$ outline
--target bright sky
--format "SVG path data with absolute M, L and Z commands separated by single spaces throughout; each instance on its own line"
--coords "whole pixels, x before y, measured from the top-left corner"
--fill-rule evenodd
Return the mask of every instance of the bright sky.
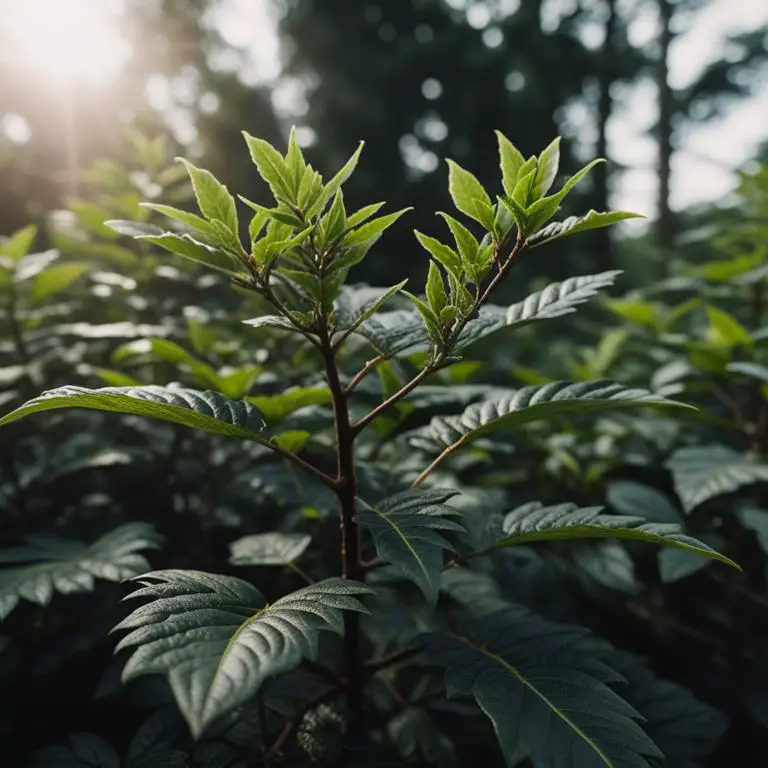
M 0 0 L 0 32 L 11 41 L 0 50 L 0 55 L 60 79 L 80 77 L 106 82 L 127 54 L 124 43 L 110 24 L 110 17 L 124 0 Z M 733 171 L 751 157 L 760 141 L 768 138 L 768 82 L 764 83 L 757 97 L 730 110 L 726 117 L 689 130 L 680 138 L 683 148 L 674 159 L 673 207 L 682 207 L 693 203 L 723 199 L 734 186 Z M 613 206 L 652 213 L 656 181 L 654 169 L 655 145 L 645 133 L 655 118 L 655 95 L 653 87 L 647 84 L 634 90 L 625 109 L 609 125 L 610 155 L 631 169 L 622 175 L 614 194 Z M 723 42 L 728 34 L 768 25 L 768 3 L 763 0 L 710 0 L 709 6 L 695 15 L 692 27 L 677 38 L 672 51 L 671 74 L 675 86 L 685 85 L 712 59 L 723 53 Z M 237 69 L 248 82 L 273 82 L 280 73 L 280 51 L 271 1 L 222 0 L 222 6 L 212 19 L 228 43 L 244 50 L 244 60 L 231 50 L 221 57 L 221 65 Z M 655 16 L 647 11 L 640 14 L 630 33 L 636 42 L 652 40 L 656 34 Z M 288 117 L 301 101 L 295 89 L 279 87 L 272 97 L 279 114 Z M 488 24 L 488 13 L 480 20 L 468 0 L 448 0 L 455 7 L 470 8 L 467 19 L 476 27 Z M 0 130 L 23 137 L 23 127 L 12 114 L 0 122 Z M 154 102 L 168 102 L 168 89 L 162 84 L 157 84 Z M 575 0 L 550 0 L 554 8 L 564 6 Z M 505 10 L 512 11 L 519 0 L 504 0 Z

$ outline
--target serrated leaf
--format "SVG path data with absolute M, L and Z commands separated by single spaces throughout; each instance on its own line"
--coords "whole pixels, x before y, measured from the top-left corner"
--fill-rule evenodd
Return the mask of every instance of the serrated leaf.
M 192 229 L 207 234 L 213 234 L 213 229 L 211 225 L 207 220 L 196 214 L 167 205 L 148 203 L 141 203 L 142 207 L 146 208 L 183 223 Z
M 471 405 L 459 416 L 434 416 L 428 427 L 415 433 L 413 442 L 421 447 L 445 448 L 459 444 L 466 444 L 500 429 L 510 429 L 535 420 L 574 413 L 582 413 L 653 405 L 662 406 L 691 407 L 675 401 L 668 400 L 643 389 L 627 388 L 607 380 L 582 382 L 559 381 L 539 386 L 533 385 L 493 397 Z
M 475 263 L 480 247 L 478 242 L 472 234 L 465 226 L 449 215 L 442 212 L 437 212 L 446 222 L 454 238 L 461 260 L 462 264 L 465 268 L 469 267 Z
M 415 583 L 432 606 L 436 602 L 439 591 L 444 549 L 453 551 L 453 547 L 439 531 L 464 532 L 464 527 L 446 517 L 458 513 L 444 503 L 457 494 L 455 490 L 425 489 L 414 489 L 389 497 L 373 507 L 358 499 L 356 518 L 357 523 L 370 531 L 379 557 L 396 566 L 404 576 Z
M 737 491 L 741 487 L 768 481 L 768 466 L 756 462 L 752 457 L 738 453 L 725 446 L 719 445 L 684 447 L 675 452 L 666 464 L 672 474 L 676 491 L 681 500 L 685 511 L 689 512 L 710 499 Z
M 285 161 L 278 151 L 265 140 L 256 138 L 243 131 L 243 133 L 253 161 L 261 177 L 269 186 L 275 197 L 286 201 L 295 202 L 298 189 L 293 188 L 291 174 L 286 165 Z
M 413 231 L 419 242 L 432 257 L 457 279 L 461 279 L 464 272 L 459 254 L 453 249 L 437 240 L 422 233 L 417 230 Z
M 464 214 L 477 221 L 488 230 L 492 230 L 494 216 L 493 207 L 490 197 L 475 176 L 451 160 L 446 160 L 449 167 L 449 192 L 456 208 Z
M 113 387 L 94 389 L 72 386 L 65 386 L 44 393 L 26 403 L 0 419 L 0 427 L 41 411 L 65 408 L 82 408 L 148 417 L 198 429 L 204 431 L 265 443 L 265 438 L 259 434 L 265 426 L 261 415 L 255 407 L 243 400 L 231 400 L 216 392 L 154 386 L 130 387 Z
M 499 539 L 493 548 L 500 548 L 536 542 L 600 538 L 642 541 L 662 546 L 680 549 L 707 558 L 713 559 L 740 570 L 739 566 L 731 560 L 695 538 L 685 535 L 679 525 L 672 523 L 649 523 L 644 518 L 624 515 L 613 515 L 605 513 L 602 507 L 579 508 L 576 504 L 567 503 L 546 507 L 539 502 L 532 502 L 521 506 L 505 515 Z
M 576 307 L 594 296 L 602 289 L 612 285 L 620 274 L 621 270 L 612 270 L 601 273 L 570 278 L 564 281 L 552 283 L 542 290 L 532 294 L 522 301 L 505 308 L 494 305 L 485 305 L 478 311 L 478 317 L 469 322 L 452 347 L 453 352 L 462 351 L 475 342 L 504 328 L 519 326 L 536 320 L 555 318 L 574 312 Z
M 507 196 L 512 197 L 518 178 L 519 172 L 526 160 L 523 156 L 510 140 L 505 137 L 499 130 L 495 131 L 498 143 L 500 166 L 502 173 L 502 181 L 504 190 Z
M 223 223 L 227 230 L 231 233 L 238 233 L 238 219 L 235 200 L 224 185 L 209 171 L 198 168 L 189 161 L 183 158 L 177 158 L 186 169 L 191 179 L 198 205 L 200 210 L 207 219 L 212 222 L 217 220 Z
M 621 211 L 601 212 L 591 210 L 581 216 L 573 216 L 559 222 L 554 222 L 537 230 L 525 240 L 528 247 L 533 248 L 560 238 L 586 231 L 605 227 L 626 220 L 636 218 L 644 218 L 639 214 Z
M 47 605 L 55 594 L 69 594 L 93 591 L 95 578 L 118 582 L 149 570 L 149 564 L 140 551 L 159 548 L 162 539 L 149 524 L 131 523 L 117 528 L 91 544 L 52 535 L 37 535 L 28 537 L 26 545 L 0 550 L 0 566 L 16 566 L 0 568 L 0 620 L 6 618 L 22 598 L 41 606 Z
M 298 559 L 311 543 L 311 537 L 305 534 L 293 533 L 270 532 L 245 536 L 235 541 L 230 544 L 230 563 L 234 565 L 276 566 L 287 565 Z
M 356 331 L 359 326 L 371 317 L 391 298 L 402 290 L 409 280 L 405 280 L 385 290 L 367 301 L 359 302 L 357 292 L 349 286 L 343 286 L 336 300 L 334 309 L 335 327 L 335 332 L 343 332 L 344 336 Z
M 299 590 L 268 604 L 262 594 L 248 583 L 236 578 L 188 570 L 164 570 L 146 574 L 136 579 L 144 586 L 129 597 L 150 600 L 136 609 L 114 629 L 128 632 L 118 644 L 118 649 L 133 649 L 122 674 L 125 681 L 146 674 L 162 674 L 168 679 L 176 701 L 195 738 L 199 737 L 212 722 L 251 699 L 267 679 L 297 667 L 304 658 L 315 660 L 318 648 L 318 634 L 323 631 L 343 632 L 343 610 L 366 612 L 356 596 L 373 593 L 365 585 L 345 579 L 328 579 Z
M 605 647 L 580 629 L 557 625 L 523 612 L 509 610 L 473 619 L 466 632 L 459 634 L 432 633 L 422 637 L 425 660 L 430 664 L 446 667 L 445 685 L 449 697 L 472 696 L 491 722 L 508 765 L 514 766 L 521 751 L 537 766 L 555 766 L 562 768 L 650 768 L 652 758 L 660 758 L 661 754 L 635 721 L 640 718 L 637 712 L 607 685 L 621 679 L 605 662 Z
M 33 279 L 28 300 L 34 305 L 39 304 L 65 290 L 88 270 L 87 264 L 63 263 L 54 265 L 44 270 Z
M 369 341 L 376 351 L 384 357 L 389 358 L 416 351 L 425 351 L 429 349 L 431 342 L 419 312 L 403 309 L 379 313 L 375 314 L 359 325 L 355 332 Z

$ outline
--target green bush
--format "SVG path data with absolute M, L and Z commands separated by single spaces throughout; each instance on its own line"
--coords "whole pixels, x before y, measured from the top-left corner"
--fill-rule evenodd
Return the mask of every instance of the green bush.
M 185 161 L 200 214 L 130 197 L 131 220 L 110 220 L 111 231 L 134 238 L 131 248 L 102 228 L 105 209 L 79 211 L 93 222 L 85 251 L 101 259 L 105 242 L 123 254 L 136 288 L 116 310 L 134 328 L 154 312 L 154 327 L 116 348 L 110 370 L 77 358 L 62 370 L 82 377 L 76 385 L 42 375 L 56 386 L 17 405 L 37 382 L 31 370 L 47 356 L 27 349 L 28 308 L 70 288 L 87 270 L 69 260 L 43 271 L 49 256 L 30 253 L 34 232 L 23 231 L 0 246 L 12 352 L 21 360 L 10 412 L 0 420 L 11 442 L 10 505 L 40 516 L 62 510 L 54 481 L 64 464 L 77 530 L 90 532 L 104 507 L 122 524 L 87 543 L 47 532 L 0 553 L 0 613 L 12 620 L 25 601 L 45 606 L 56 593 L 92 592 L 96 581 L 134 580 L 130 613 L 115 617 L 118 655 L 97 690 L 102 699 L 116 696 L 118 675 L 138 708 L 153 711 L 129 738 L 112 724 L 115 740 L 80 732 L 35 755 L 37 765 L 302 765 L 495 764 L 545 766 L 701 766 L 727 726 L 723 715 L 677 684 L 659 679 L 612 627 L 599 632 L 602 613 L 631 606 L 640 581 L 633 564 L 648 562 L 648 543 L 661 546 L 653 589 L 709 564 L 726 582 L 735 548 L 723 537 L 689 535 L 666 488 L 605 474 L 634 454 L 624 443 L 645 441 L 641 460 L 653 466 L 677 443 L 699 443 L 691 424 L 712 426 L 710 413 L 667 398 L 690 393 L 634 358 L 626 362 L 628 380 L 649 373 L 651 389 L 599 379 L 622 361 L 634 334 L 614 331 L 590 354 L 569 362 L 574 381 L 540 379 L 530 370 L 517 372 L 534 382 L 515 389 L 477 380 L 484 370 L 466 351 L 511 342 L 511 330 L 534 324 L 539 343 L 552 344 L 542 320 L 567 316 L 618 278 L 615 270 L 557 282 L 508 307 L 489 301 L 520 259 L 543 258 L 538 246 L 634 217 L 625 212 L 596 212 L 552 222 L 563 199 L 596 163 L 591 163 L 550 194 L 559 171 L 558 140 L 527 160 L 499 133 L 501 193 L 492 197 L 467 170 L 449 162 L 449 193 L 465 222 L 442 212 L 451 242 L 416 232 L 430 265 L 424 293 L 351 284 L 347 276 L 405 211 L 379 215 L 381 202 L 348 212 L 341 187 L 354 170 L 362 149 L 327 183 L 306 163 L 292 135 L 286 155 L 246 134 L 253 162 L 276 200 L 272 209 L 242 199 L 254 212 L 242 223 L 235 199 L 211 174 Z M 735 351 L 755 347 L 752 335 L 723 310 L 708 305 L 707 339 L 670 339 L 667 325 L 652 327 L 654 345 L 642 338 L 646 358 L 679 371 L 680 348 L 707 373 L 758 377 L 759 358 L 735 359 Z M 693 446 L 675 452 L 667 461 L 685 510 L 767 477 L 764 465 L 731 449 Z M 170 273 L 157 262 L 156 247 L 193 262 L 172 278 L 188 290 L 159 309 L 139 300 Z M 632 321 L 657 316 L 655 304 L 634 297 L 609 306 Z M 128 417 L 112 425 L 88 412 L 79 434 L 56 410 L 112 411 Z M 166 569 L 151 571 L 143 552 L 160 547 L 164 536 L 173 553 Z M 17 468 L 36 454 L 42 491 L 26 485 Z M 48 446 L 57 438 L 76 442 L 68 468 Z M 121 508 L 152 499 L 144 524 Z M 220 292 L 228 281 L 236 290 L 203 310 L 209 291 Z M 105 620 L 120 612 L 113 591 L 104 592 Z M 121 480 L 97 474 L 103 466 L 131 467 Z M 749 529 L 763 513 L 750 507 L 737 518 Z M 34 420 L 29 433 L 14 422 L 45 410 L 52 413 Z M 197 301 L 185 324 L 167 317 Z M 593 503 L 607 479 L 609 509 Z M 171 229 L 148 222 L 154 213 L 171 219 Z M 245 320 L 242 313 L 252 306 L 272 312 Z M 94 375 L 108 387 L 83 386 Z M 603 420 L 585 428 L 584 414 Z M 84 647 L 103 647 L 90 634 Z M 229 565 L 218 553 L 229 543 Z

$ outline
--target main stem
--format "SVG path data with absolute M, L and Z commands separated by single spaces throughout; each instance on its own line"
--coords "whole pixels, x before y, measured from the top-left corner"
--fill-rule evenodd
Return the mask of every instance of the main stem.
M 361 537 L 359 528 L 353 519 L 355 514 L 355 501 L 357 493 L 354 448 L 354 433 L 350 421 L 347 395 L 341 383 L 338 370 L 328 332 L 325 328 L 320 338 L 327 380 L 332 397 L 336 435 L 337 457 L 337 473 L 335 490 L 340 504 L 341 549 L 342 574 L 344 578 L 362 581 L 364 577 L 361 558 Z M 356 612 L 346 611 L 344 615 L 345 626 L 344 655 L 346 671 L 347 705 L 347 720 L 349 733 L 358 734 L 363 730 L 363 682 L 364 676 L 359 617 Z

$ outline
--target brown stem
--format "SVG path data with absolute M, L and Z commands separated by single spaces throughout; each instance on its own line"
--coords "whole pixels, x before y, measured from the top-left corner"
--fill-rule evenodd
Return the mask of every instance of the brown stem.
M 376 659 L 369 660 L 365 664 L 365 670 L 367 675 L 372 675 L 384 669 L 406 660 L 420 653 L 422 649 L 416 648 L 410 648 L 394 652 L 386 656 Z
M 307 573 L 292 561 L 286 561 L 285 563 L 286 567 L 297 575 L 305 581 L 309 585 L 315 584 L 315 580 L 310 577 Z
M 444 449 L 433 461 L 416 479 L 412 484 L 412 487 L 417 487 L 442 463 L 464 444 L 464 440 L 462 437 L 460 440 Z
M 366 362 L 365 366 L 356 374 L 347 386 L 344 393 L 347 395 L 351 394 L 360 382 L 375 368 L 385 359 L 383 355 L 379 355 L 374 358 Z
M 336 436 L 337 460 L 337 473 L 335 489 L 340 505 L 341 557 L 342 577 L 360 581 L 364 578 L 361 564 L 361 531 L 354 521 L 356 492 L 356 473 L 354 447 L 355 434 L 350 422 L 348 403 L 341 381 L 327 327 L 323 327 L 320 337 L 320 350 L 324 361 L 326 376 L 332 398 Z M 344 646 L 347 686 L 347 720 L 349 733 L 356 734 L 362 733 L 364 699 L 362 654 L 359 616 L 356 612 L 348 611 L 344 614 L 345 627 Z
M 467 315 L 459 320 L 451 330 L 445 342 L 446 349 L 458 337 L 482 305 L 487 301 L 494 290 L 506 277 L 517 261 L 525 245 L 524 237 L 519 232 L 513 248 L 506 261 L 499 261 L 499 269 L 480 296 L 476 300 L 472 309 Z M 363 418 L 351 427 L 355 436 L 383 412 L 407 395 L 415 388 L 428 376 L 440 367 L 446 356 L 444 351 L 440 351 L 435 356 L 431 363 L 416 374 L 412 379 L 386 400 L 377 406 Z

